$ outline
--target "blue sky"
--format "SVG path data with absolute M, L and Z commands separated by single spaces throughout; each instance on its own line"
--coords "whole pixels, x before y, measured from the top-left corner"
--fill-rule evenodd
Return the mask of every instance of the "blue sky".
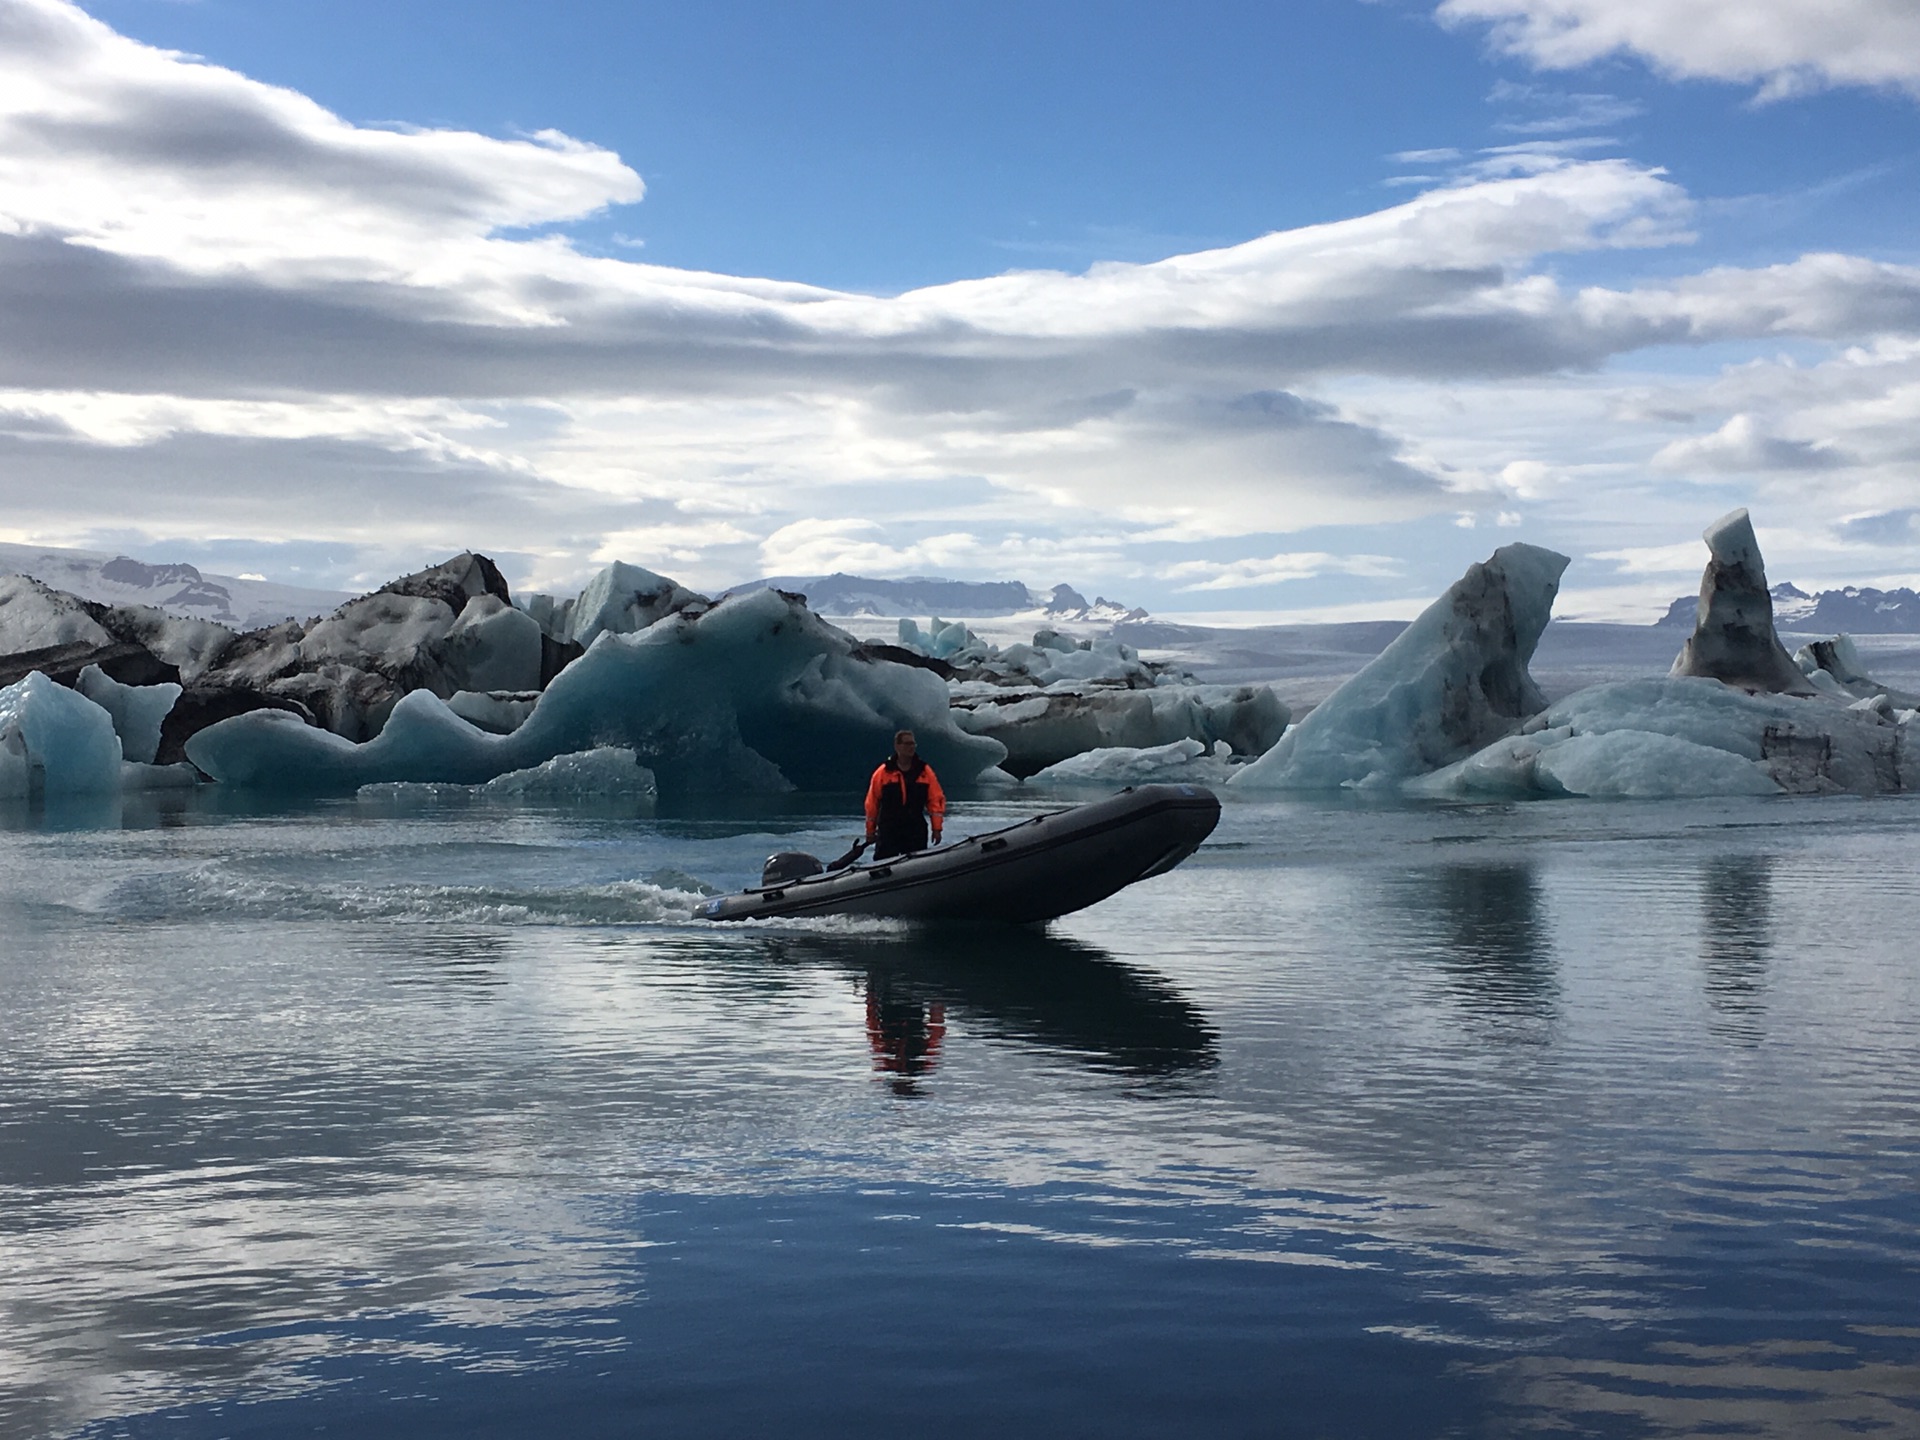
M 1296 4 L 437 5 L 329 0 L 0 0 L 0 61 L 19 82 L 1 105 L 0 404 L 0 538 L 207 560 L 300 583 L 363 584 L 467 545 L 498 552 L 513 579 L 564 588 L 615 555 L 703 584 L 818 568 L 1070 582 L 1169 612 L 1406 613 L 1498 542 L 1524 537 L 1571 553 L 1565 611 L 1650 616 L 1698 576 L 1700 528 L 1735 503 L 1751 505 L 1775 574 L 1808 583 L 1920 581 L 1920 16 L 1903 0 L 1704 0 L 1678 25 L 1648 0 L 1309 0 Z
M 1631 59 L 1551 75 L 1489 52 L 1485 27 L 1442 27 L 1427 4 L 1339 0 L 1173 5 L 1138 3 L 860 4 L 368 3 L 364 0 L 114 0 L 91 9 L 125 33 L 300 90 L 353 122 L 445 126 L 501 136 L 552 127 L 614 150 L 647 180 L 646 202 L 568 229 L 584 241 L 620 253 L 617 237 L 642 241 L 652 262 L 887 292 L 1025 266 L 1080 268 L 1100 260 L 1152 260 L 1373 210 L 1394 196 L 1393 180 L 1446 168 L 1394 160 L 1400 152 L 1606 137 L 1606 150 L 1665 167 L 1696 197 L 1737 207 L 1703 236 L 1703 251 L 1745 264 L 1788 258 L 1845 234 L 1892 257 L 1920 259 L 1909 190 L 1920 189 L 1920 126 L 1911 103 L 1849 89 L 1755 107 L 1750 83 L 1666 83 Z

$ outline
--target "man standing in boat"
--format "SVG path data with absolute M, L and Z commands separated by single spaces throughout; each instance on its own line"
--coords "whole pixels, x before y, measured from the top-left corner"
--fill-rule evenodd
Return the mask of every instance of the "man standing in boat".
M 877 767 L 870 780 L 865 802 L 867 840 L 875 842 L 874 860 L 928 848 L 930 825 L 932 845 L 940 844 L 946 806 L 945 795 L 932 767 L 918 756 L 914 732 L 902 728 L 894 737 L 894 754 Z

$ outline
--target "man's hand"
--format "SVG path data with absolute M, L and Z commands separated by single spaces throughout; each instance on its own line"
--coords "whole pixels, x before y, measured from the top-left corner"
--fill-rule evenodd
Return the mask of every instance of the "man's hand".
M 941 843 L 942 837 L 942 830 L 935 829 L 931 833 L 931 838 L 933 846 L 937 846 Z

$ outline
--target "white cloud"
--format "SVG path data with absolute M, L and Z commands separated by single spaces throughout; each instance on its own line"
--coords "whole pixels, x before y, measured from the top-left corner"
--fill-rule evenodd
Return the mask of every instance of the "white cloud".
M 1704 545 L 1697 540 L 1654 546 L 1646 546 L 1596 552 L 1588 558 L 1610 562 L 1622 574 L 1670 577 L 1698 573 L 1703 569 L 1707 556 Z
M 886 529 L 877 521 L 858 518 L 800 520 L 784 526 L 765 539 L 759 548 L 763 573 L 788 575 L 823 574 L 836 572 L 897 574 L 912 570 L 917 553 L 885 542 Z M 972 539 L 964 536 L 941 537 L 950 545 Z
M 1091 569 L 1109 575 L 1127 572 L 1119 558 L 1125 538 L 1098 527 L 1060 538 L 1007 531 L 994 535 L 951 530 L 901 542 L 899 531 L 869 518 L 808 519 L 790 523 L 766 538 L 759 550 L 762 575 L 808 576 L 840 572 L 897 577 L 918 574 L 986 573 L 999 576 L 1085 574 Z
M 632 561 L 659 557 L 667 561 L 698 562 L 713 546 L 751 544 L 755 538 L 752 533 L 724 520 L 700 523 L 664 523 L 628 527 L 608 532 L 601 537 L 599 546 L 591 553 L 592 560 L 603 564 L 621 560 Z
M 1703 472 L 1730 473 L 1831 470 L 1848 464 L 1852 457 L 1834 442 L 1790 439 L 1767 433 L 1754 416 L 1745 413 L 1736 415 L 1710 435 L 1674 441 L 1657 452 L 1651 461 L 1655 467 L 1683 474 Z
M 1671 77 L 1760 83 L 1764 98 L 1776 98 L 1812 88 L 1838 85 L 1901 88 L 1920 95 L 1920 9 L 1909 0 L 1622 0 L 1443 0 L 1437 14 L 1450 23 L 1490 22 L 1497 47 L 1545 69 L 1573 69 L 1614 54 L 1634 54 Z
M 1174 563 L 1162 569 L 1162 577 L 1175 582 L 1181 591 L 1213 591 L 1265 586 L 1332 575 L 1393 578 L 1403 574 L 1403 566 L 1392 557 L 1375 555 L 1338 555 L 1322 552 L 1285 552 L 1266 557 L 1226 561 L 1197 560 Z
M 1485 484 L 1489 494 L 1527 493 L 1526 536 L 1578 555 L 1608 566 L 1625 561 L 1631 575 L 1697 577 L 1704 550 L 1691 539 L 1710 519 L 1738 505 L 1749 506 L 1762 526 L 1770 574 L 1813 586 L 1868 582 L 1894 559 L 1915 556 L 1908 518 L 1920 493 L 1920 341 L 1889 339 L 1838 348 L 1812 363 L 1793 355 L 1768 356 L 1716 369 L 1667 372 L 1624 365 L 1589 375 L 1418 386 L 1395 380 L 1349 381 L 1332 388 L 1346 410 L 1386 430 L 1421 435 L 1422 449 L 1451 474 Z M 1663 609 L 1657 588 L 1644 597 L 1649 619 Z
M 53 236 L 127 258 L 160 260 L 176 270 L 203 276 L 241 273 L 278 283 L 389 283 L 434 288 L 480 269 L 494 231 L 576 218 L 642 196 L 641 179 L 612 153 L 550 131 L 515 141 L 445 130 L 394 131 L 349 125 L 303 96 L 126 39 L 62 0 L 6 0 L 0 7 L 0 233 Z M 521 297 L 498 314 L 534 320 Z M 497 293 L 469 298 L 498 306 L 505 297 Z
M 60 0 L 0 0 L 0 509 L 23 534 L 74 536 L 106 523 L 143 534 L 332 538 L 358 547 L 365 567 L 459 544 L 519 555 L 524 572 L 559 585 L 616 551 L 710 585 L 749 571 L 961 571 L 1103 582 L 1158 574 L 1142 547 L 1475 513 L 1498 526 L 1520 498 L 1530 523 L 1563 523 L 1613 548 L 1622 526 L 1704 522 L 1681 500 L 1647 490 L 1656 454 L 1719 487 L 1742 454 L 1735 416 L 1768 416 L 1761 456 L 1831 455 L 1829 504 L 1872 515 L 1907 504 L 1896 457 L 1914 449 L 1920 270 L 1842 254 L 1616 287 L 1569 288 L 1552 271 L 1571 252 L 1687 244 L 1696 207 L 1673 180 L 1584 136 L 1402 158 L 1456 166 L 1452 179 L 1377 212 L 1154 262 L 1008 274 L 880 297 L 584 255 L 552 226 L 641 196 L 641 179 L 612 153 L 551 132 L 531 139 L 355 127 L 293 93 L 125 39 Z M 1625 374 L 1620 359 L 1655 346 L 1829 346 L 1817 370 L 1761 363 L 1713 375 Z M 1764 498 L 1804 507 L 1805 468 L 1771 464 Z M 1578 94 L 1540 108 L 1601 118 L 1609 97 Z M 1272 572 L 1330 542 L 1304 539 L 1276 553 Z M 1226 589 L 1240 561 L 1183 579 Z
M 1499 122 L 1496 128 L 1513 134 L 1552 135 L 1618 125 L 1643 113 L 1642 105 L 1607 93 L 1572 93 L 1546 87 L 1500 81 L 1489 94 L 1489 102 L 1511 111 L 1510 117 Z

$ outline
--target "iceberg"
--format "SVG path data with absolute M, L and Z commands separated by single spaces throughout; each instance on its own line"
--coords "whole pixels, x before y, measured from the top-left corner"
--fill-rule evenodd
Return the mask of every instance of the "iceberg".
M 1702 580 L 1694 630 L 1673 663 L 1672 675 L 1710 678 L 1751 691 L 1810 695 L 1814 689 L 1779 641 L 1773 622 L 1773 605 L 1757 540 L 1747 510 L 1737 508 L 1708 527 L 1703 536 L 1711 552 Z
M 1449 767 L 1405 782 L 1406 793 L 1437 798 L 1477 799 L 1582 796 L 1592 798 L 1658 798 L 1781 794 L 1782 788 L 1759 764 L 1727 751 L 1656 732 L 1626 730 L 1583 736 L 1559 730 L 1504 739 Z
M 1143 660 L 1135 650 L 1111 634 L 1077 641 L 1047 626 L 1034 633 L 1032 643 L 1016 643 L 1003 650 L 976 635 L 961 622 L 946 623 L 933 616 L 924 630 L 911 618 L 898 621 L 898 648 L 945 665 L 962 681 L 1015 686 L 1112 686 L 1141 687 L 1190 681 L 1191 677 L 1171 674 L 1167 666 Z
M 618 562 L 603 569 L 572 600 L 534 594 L 516 606 L 496 565 L 469 551 L 339 605 L 331 614 L 240 633 L 204 619 L 172 619 L 155 608 L 93 605 L 21 578 L 0 585 L 0 644 L 14 649 L 0 661 L 0 685 L 34 670 L 71 685 L 89 663 L 119 685 L 181 684 L 151 759 L 178 762 L 197 733 L 238 715 L 271 709 L 358 746 L 381 736 L 405 694 L 427 690 L 480 730 L 499 737 L 521 731 L 545 691 L 602 636 L 632 637 L 676 616 L 693 622 L 716 608 L 711 601 L 650 570 Z M 817 640 L 814 674 L 786 677 L 787 696 L 770 707 L 729 680 L 714 705 L 701 698 L 676 717 L 653 701 L 654 719 L 601 713 L 591 733 L 570 734 L 554 715 L 579 708 L 580 696 L 567 690 L 511 757 L 481 753 L 422 701 L 406 712 L 415 733 L 362 755 L 310 740 L 297 742 L 312 767 L 285 784 L 343 786 L 369 767 L 417 768 L 431 752 L 462 773 L 521 763 L 548 744 L 589 745 L 645 730 L 679 734 L 680 758 L 666 757 L 667 784 L 783 784 L 848 762 L 816 759 L 846 745 L 805 717 L 812 710 L 853 718 L 853 734 L 898 714 L 946 739 L 954 779 L 978 770 L 992 745 L 1016 735 L 1014 769 L 1025 774 L 1089 748 L 1226 740 L 1238 754 L 1258 754 L 1284 730 L 1288 710 L 1264 687 L 1194 687 L 1111 636 L 1079 641 L 1047 628 L 1003 652 L 959 624 L 901 622 L 901 646 L 857 642 L 819 627 L 798 595 L 776 590 L 759 602 L 808 616 Z M 231 778 L 255 768 L 220 739 L 207 742 Z M 275 751 L 295 743 L 264 713 L 248 723 Z M 122 693 L 95 680 L 92 693 L 124 723 Z M 931 681 L 956 683 L 947 704 L 934 709 Z M 707 654 L 730 621 L 699 631 Z M 886 751 L 856 738 L 863 752 Z M 654 741 L 636 742 L 654 759 Z
M 78 599 L 47 587 L 31 577 L 20 575 L 0 576 L 0 656 L 78 645 L 102 648 L 112 643 L 112 638 Z
M 206 774 L 234 784 L 294 790 L 348 790 L 372 783 L 407 781 L 475 784 L 567 754 L 609 745 L 629 748 L 655 773 L 663 792 L 857 787 L 900 727 L 916 729 L 922 752 L 950 783 L 964 782 L 1004 757 L 1002 744 L 961 731 L 950 718 L 946 684 L 930 671 L 866 657 L 852 638 L 812 615 L 801 601 L 766 589 L 731 597 L 709 609 L 687 606 L 638 633 L 601 632 L 584 655 L 554 678 L 524 721 L 509 734 L 489 734 L 461 717 L 429 690 L 415 690 L 398 701 L 380 734 L 359 745 L 275 711 L 257 710 L 215 723 L 188 740 L 185 753 Z
M 1321 789 L 1388 785 L 1454 763 L 1512 730 L 1547 706 L 1527 667 L 1548 619 L 1568 557 L 1526 543 L 1501 547 L 1486 561 L 1475 564 L 1381 653 L 1290 730 L 1262 757 L 1239 771 L 1232 783 L 1250 788 Z
M 954 721 L 968 733 L 993 739 L 1006 746 L 1005 769 L 1016 775 L 1029 775 L 1094 749 L 1142 749 L 1193 739 L 1207 748 L 1220 741 L 1243 758 L 1261 755 L 1282 736 L 1291 713 L 1267 685 L 1190 685 L 1091 691 L 1011 689 L 979 681 L 953 687 Z
M 977 637 L 961 622 L 946 624 L 935 617 L 930 620 L 927 630 L 922 630 L 912 618 L 902 618 L 898 625 L 899 645 L 932 658 L 947 660 L 971 649 L 985 649 Z
M 160 745 L 164 722 L 183 689 L 177 682 L 145 686 L 125 685 L 106 675 L 98 666 L 90 665 L 81 671 L 75 689 L 106 712 L 119 739 L 124 760 L 147 766 L 153 762 Z
M 542 676 L 543 638 L 539 625 L 530 616 L 490 594 L 469 600 L 445 638 L 443 666 L 453 691 L 525 691 L 539 688 Z
M 121 743 L 108 712 L 84 696 L 36 672 L 0 690 L 0 798 L 26 798 L 34 794 L 54 797 L 115 792 L 121 788 L 123 760 Z
M 578 595 L 563 602 L 538 592 L 525 598 L 524 609 L 546 634 L 559 641 L 588 646 L 602 633 L 629 634 L 645 630 L 666 616 L 692 606 L 703 609 L 712 604 L 707 598 L 643 567 L 616 561 L 593 576 Z
M 1886 702 L 1886 706 L 1895 710 L 1920 706 L 1920 696 L 1879 682 L 1867 674 L 1855 643 L 1849 635 L 1839 634 L 1830 639 L 1810 642 L 1794 652 L 1794 662 L 1813 687 L 1828 697 L 1843 702 Z
M 632 750 L 614 747 L 601 747 L 589 751 L 559 756 L 540 765 L 499 776 L 479 788 L 482 797 L 549 800 L 610 798 L 650 798 L 658 792 L 655 776 L 641 764 Z
M 1574 795 L 1641 798 L 1717 795 L 1880 793 L 1909 788 L 1920 779 L 1920 756 L 1907 745 L 1908 729 L 1895 716 L 1871 709 L 1846 709 L 1817 698 L 1753 694 L 1700 677 L 1665 677 L 1597 685 L 1564 698 L 1530 722 L 1521 734 L 1504 738 L 1452 765 L 1407 783 L 1409 793 L 1460 798 Z
M 511 771 L 479 785 L 407 782 L 391 782 L 360 786 L 358 797 L 370 800 L 508 799 L 512 800 L 563 801 L 652 798 L 658 793 L 654 775 L 641 765 L 633 750 L 603 746 L 590 751 L 563 755 L 524 770 Z
M 212 620 L 170 616 L 158 608 L 147 606 L 114 606 L 107 614 L 107 624 L 118 640 L 143 646 L 157 661 L 176 670 L 181 684 L 192 686 L 206 670 L 217 664 L 236 636 L 232 630 Z
M 548 644 L 535 618 L 511 605 L 505 583 L 488 557 L 466 552 L 444 563 L 401 578 L 308 624 L 293 621 L 234 637 L 220 651 L 217 665 L 201 665 L 188 681 L 199 711 L 199 690 L 217 696 L 246 690 L 293 708 L 314 723 L 352 742 L 377 736 L 402 694 L 424 688 L 445 699 L 461 691 L 537 690 L 545 674 Z
M 1195 739 L 1184 738 L 1166 745 L 1139 748 L 1113 747 L 1094 749 L 1058 762 L 1028 777 L 1026 783 L 1033 786 L 1082 785 L 1108 787 L 1168 782 L 1213 785 L 1224 783 L 1229 776 L 1230 750 L 1223 741 L 1210 747 Z
M 507 734 L 518 728 L 531 715 L 540 697 L 540 691 L 463 691 L 455 692 L 448 702 L 450 709 L 480 729 L 497 734 Z
M 348 603 L 313 626 L 291 647 L 297 660 L 311 666 L 342 664 L 379 669 L 392 674 L 425 667 L 426 653 L 452 630 L 457 614 L 444 601 L 434 598 L 379 591 Z
M 52 589 L 29 576 L 0 576 L 0 682 L 8 681 L 31 669 L 72 685 L 81 670 L 92 664 L 117 681 L 139 684 L 190 681 L 233 641 L 233 632 L 211 621 L 172 618 L 157 608 L 142 606 L 110 606 Z

